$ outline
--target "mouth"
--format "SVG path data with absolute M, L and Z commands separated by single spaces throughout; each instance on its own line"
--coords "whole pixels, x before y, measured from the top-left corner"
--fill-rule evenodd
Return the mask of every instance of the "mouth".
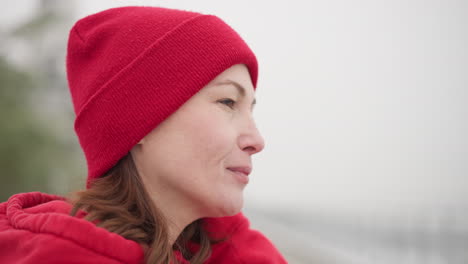
M 239 168 L 241 167 L 237 167 L 235 168 L 227 168 L 227 170 L 231 172 L 231 173 L 240 183 L 244 184 L 248 184 L 249 180 L 248 174 L 249 176 L 251 169 L 247 167 Z
M 241 166 L 237 167 L 230 167 L 226 169 L 233 171 L 234 172 L 239 172 L 245 174 L 247 176 L 251 173 L 252 169 L 251 167 L 247 166 Z

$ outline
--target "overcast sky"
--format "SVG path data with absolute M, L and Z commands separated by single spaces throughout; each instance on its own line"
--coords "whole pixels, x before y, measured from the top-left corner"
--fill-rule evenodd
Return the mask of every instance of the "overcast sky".
M 362 210 L 389 210 L 431 207 L 468 205 L 468 125 L 468 1 L 444 0 L 434 1 L 381 0 L 261 1 L 209 1 L 205 0 L 189 1 L 176 0 L 150 1 L 81 0 L 77 2 L 76 18 L 115 6 L 138 4 L 178 8 L 217 15 L 237 30 L 257 55 L 259 62 L 259 77 L 255 115 L 258 126 L 266 141 L 266 148 L 253 159 L 254 170 L 250 184 L 246 189 L 247 203 L 270 207 L 283 206 L 313 209 Z

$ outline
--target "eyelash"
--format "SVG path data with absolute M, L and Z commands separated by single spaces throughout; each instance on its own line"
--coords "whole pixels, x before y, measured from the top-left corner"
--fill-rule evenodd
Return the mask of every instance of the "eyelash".
M 236 103 L 237 102 L 231 99 L 227 98 L 227 99 L 220 100 L 219 102 L 223 103 L 223 104 L 227 105 L 231 108 L 233 108 Z

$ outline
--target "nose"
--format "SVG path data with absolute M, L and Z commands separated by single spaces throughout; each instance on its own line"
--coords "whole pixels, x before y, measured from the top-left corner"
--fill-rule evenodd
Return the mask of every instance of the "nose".
M 242 132 L 239 138 L 239 146 L 242 150 L 247 152 L 250 156 L 251 155 L 255 154 L 263 150 L 265 146 L 265 142 L 264 139 L 260 133 L 252 116 L 251 114 L 248 120 L 247 120 L 245 128 Z

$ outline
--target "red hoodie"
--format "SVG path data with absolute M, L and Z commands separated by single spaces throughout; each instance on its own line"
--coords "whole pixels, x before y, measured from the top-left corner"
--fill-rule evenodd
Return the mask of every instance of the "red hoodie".
M 30 264 L 44 263 L 51 264 L 66 263 L 70 264 L 77 263 L 116 264 L 120 263 L 133 264 L 143 264 L 143 248 L 135 242 L 96 226 L 92 223 L 81 218 L 70 216 L 71 204 L 67 203 L 63 197 L 38 192 L 14 194 L 8 201 L 0 204 L 0 263 Z M 204 263 L 215 264 L 282 264 L 287 263 L 280 253 L 268 239 L 257 231 L 250 229 L 248 219 L 241 213 L 231 217 L 215 218 L 204 219 L 209 231 L 215 231 L 230 235 L 230 240 L 214 245 L 212 256 Z

